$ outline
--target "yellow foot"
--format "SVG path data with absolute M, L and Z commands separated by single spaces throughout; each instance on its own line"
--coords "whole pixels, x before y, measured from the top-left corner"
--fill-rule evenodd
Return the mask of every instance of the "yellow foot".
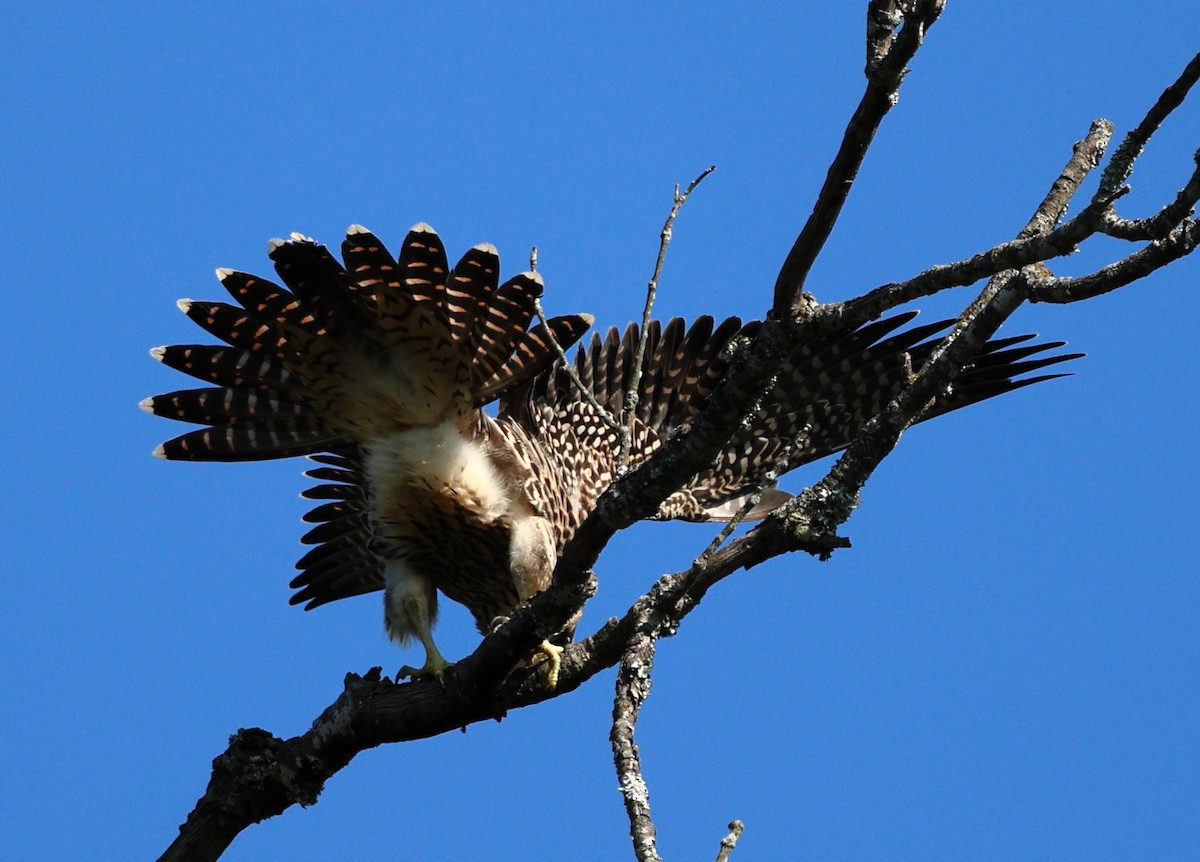
M 549 640 L 545 640 L 536 648 L 535 655 L 539 653 L 546 657 L 547 671 L 547 679 L 550 689 L 556 689 L 561 665 L 561 657 L 565 648 L 552 644 Z
M 419 679 L 434 677 L 440 681 L 445 670 L 454 664 L 445 660 L 438 656 L 436 660 L 429 658 L 421 668 L 405 665 L 398 670 L 396 676 L 397 680 L 408 678 Z

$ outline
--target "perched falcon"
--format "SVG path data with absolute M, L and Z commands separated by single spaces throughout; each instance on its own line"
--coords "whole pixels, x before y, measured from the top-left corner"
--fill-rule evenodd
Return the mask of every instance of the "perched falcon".
M 593 321 L 589 315 L 567 315 L 532 325 L 542 279 L 530 271 L 500 283 L 496 248 L 477 244 L 450 268 L 437 233 L 420 223 L 408 233 L 397 261 L 365 227 L 350 227 L 338 261 L 325 247 L 302 235 L 270 242 L 269 253 L 286 288 L 247 273 L 219 268 L 217 277 L 238 304 L 182 300 L 181 310 L 223 345 L 177 345 L 152 349 L 155 359 L 211 385 L 147 398 L 141 405 L 151 413 L 204 426 L 162 444 L 154 454 L 176 460 L 257 460 L 309 455 L 321 465 L 306 474 L 323 482 L 304 494 L 322 502 L 305 517 L 316 525 L 302 540 L 316 546 L 299 561 L 292 600 L 308 607 L 383 589 L 386 630 L 398 642 L 422 641 L 426 661 L 414 674 L 440 673 L 448 664 L 432 640 L 439 592 L 469 608 L 482 633 L 549 584 L 557 558 L 615 474 L 618 436 L 593 405 L 593 400 L 631 431 L 630 466 L 637 466 L 673 431 L 694 419 L 726 370 L 725 348 L 735 336 L 754 334 L 759 324 L 701 317 L 689 326 L 679 319 L 648 327 L 637 408 L 626 416 L 623 404 L 635 362 L 638 326 L 593 337 L 573 362 L 578 377 L 594 399 L 585 399 L 560 363 L 553 343 L 572 346 Z M 900 330 L 915 312 L 809 340 L 793 353 L 763 404 L 712 463 L 664 502 L 655 517 L 717 522 L 732 516 L 770 468 L 790 469 L 839 450 L 901 389 L 911 369 L 928 355 L 949 322 Z M 1075 356 L 1043 354 L 1062 343 L 1027 345 L 1030 335 L 991 341 L 926 418 L 1058 375 L 1020 376 Z M 789 495 L 771 488 L 748 517 L 760 518 Z M 553 679 L 556 649 L 546 644 Z

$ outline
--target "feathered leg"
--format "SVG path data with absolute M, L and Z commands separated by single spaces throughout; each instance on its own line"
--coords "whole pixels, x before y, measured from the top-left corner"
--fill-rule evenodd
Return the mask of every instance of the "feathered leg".
M 401 561 L 389 561 L 385 568 L 385 626 L 391 638 L 404 644 L 416 637 L 423 645 L 426 655 L 424 664 L 420 669 L 405 664 L 397 673 L 397 679 L 412 677 L 440 676 L 451 663 L 442 656 L 433 639 L 432 630 L 437 614 L 437 592 L 432 580 L 415 573 Z

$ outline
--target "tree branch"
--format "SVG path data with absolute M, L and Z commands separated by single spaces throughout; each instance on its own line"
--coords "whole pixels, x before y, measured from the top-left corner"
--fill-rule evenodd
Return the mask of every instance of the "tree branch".
M 630 831 L 636 858 L 641 862 L 659 862 L 660 858 L 655 847 L 656 829 L 651 818 L 647 786 L 642 773 L 638 748 L 634 740 L 634 731 L 642 703 L 649 696 L 654 655 L 654 639 L 646 634 L 637 634 L 628 644 L 619 666 L 616 678 L 613 711 L 613 722 L 610 735 L 619 786 L 630 822 Z
M 1159 240 L 1128 256 L 1105 266 L 1091 274 L 1079 277 L 1038 278 L 1030 287 L 1029 301 L 1063 304 L 1084 300 L 1108 293 L 1141 279 L 1160 268 L 1191 253 L 1200 239 L 1200 225 L 1190 219 L 1173 230 L 1165 239 Z
M 777 277 L 771 314 L 782 319 L 799 313 L 798 301 L 808 274 L 831 233 L 872 141 L 884 117 L 897 102 L 899 89 L 907 70 L 906 66 L 922 43 L 925 31 L 936 21 L 945 3 L 936 0 L 918 0 L 910 3 L 874 3 L 868 9 L 868 48 L 867 88 L 847 127 L 840 146 L 829 168 L 813 209 L 786 258 Z M 903 23 L 898 32 L 893 32 L 900 19 Z M 897 9 L 902 10 L 902 19 L 897 18 Z
M 980 295 L 963 312 L 953 330 L 935 350 L 906 388 L 877 416 L 870 420 L 824 478 L 771 514 L 750 536 L 762 531 L 770 555 L 788 547 L 790 542 L 809 543 L 815 538 L 832 537 L 858 505 L 861 488 L 884 458 L 894 449 L 901 435 L 939 392 L 951 383 L 999 327 L 1021 304 L 1029 287 L 1025 272 L 1012 270 L 993 277 Z M 1093 124 L 1084 140 L 1075 146 L 1070 160 L 1019 235 L 1030 237 L 1054 224 L 1089 172 L 1098 164 L 1112 127 L 1101 120 Z
M 1143 151 L 1150 138 L 1161 125 L 1182 103 L 1200 76 L 1200 54 L 1196 54 L 1187 65 L 1177 80 L 1165 89 L 1140 123 L 1125 138 L 1117 149 L 1101 178 L 1099 194 L 1109 196 L 1115 194 L 1117 189 L 1125 183 L 1132 174 L 1134 163 Z
M 716 858 L 716 862 L 727 862 L 737 842 L 744 830 L 744 824 L 739 820 L 736 819 L 728 824 L 729 833 L 721 840 L 720 849 Z

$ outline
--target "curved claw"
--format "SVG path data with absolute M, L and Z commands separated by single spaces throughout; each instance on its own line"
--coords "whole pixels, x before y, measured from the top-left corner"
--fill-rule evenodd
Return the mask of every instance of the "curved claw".
M 408 665 L 401 667 L 397 672 L 396 677 L 397 681 L 408 678 L 415 680 L 434 677 L 441 681 L 445 670 L 453 665 L 453 662 L 449 662 L 439 655 L 428 657 L 424 666 L 418 668 Z
M 549 640 L 544 640 L 536 649 L 535 654 L 540 653 L 546 657 L 547 671 L 547 679 L 549 686 L 552 690 L 556 688 L 561 667 L 561 658 L 565 648 L 551 643 Z

